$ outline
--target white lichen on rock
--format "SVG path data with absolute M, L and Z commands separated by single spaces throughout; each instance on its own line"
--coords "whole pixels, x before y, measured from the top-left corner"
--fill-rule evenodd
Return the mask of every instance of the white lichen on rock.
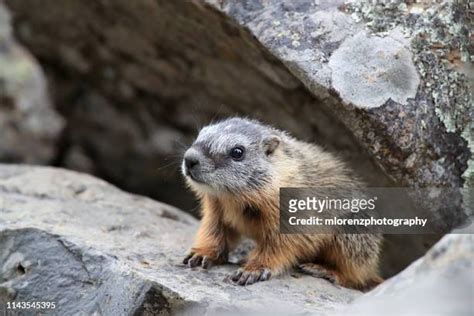
M 369 36 L 364 32 L 360 32 L 352 38 L 348 39 L 334 52 L 329 61 L 329 65 L 332 70 L 332 84 L 343 100 L 360 108 L 372 108 L 381 106 L 390 99 L 401 104 L 406 104 L 407 100 L 415 97 L 419 83 L 419 78 L 410 53 L 402 43 L 390 37 Z
M 407 9 L 403 1 L 396 1 L 373 3 L 348 0 L 346 4 L 353 17 L 364 22 L 375 34 L 395 28 L 401 28 L 412 39 L 410 48 L 414 55 L 414 62 L 422 80 L 420 90 L 424 92 L 436 115 L 443 124 L 447 132 L 457 134 L 465 140 L 471 156 L 462 176 L 464 180 L 464 202 L 473 203 L 472 189 L 474 185 L 474 110 L 472 94 L 473 78 L 472 62 L 474 59 L 471 40 L 472 34 L 469 17 L 469 1 L 445 1 L 431 6 L 427 3 L 411 3 Z M 465 209 L 472 210 L 472 205 L 466 205 Z

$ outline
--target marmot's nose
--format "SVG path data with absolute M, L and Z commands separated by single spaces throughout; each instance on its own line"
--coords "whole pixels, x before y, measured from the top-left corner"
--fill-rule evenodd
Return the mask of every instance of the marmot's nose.
M 188 170 L 192 170 L 193 168 L 199 164 L 199 159 L 195 153 L 191 152 L 186 152 L 184 159 L 185 165 Z

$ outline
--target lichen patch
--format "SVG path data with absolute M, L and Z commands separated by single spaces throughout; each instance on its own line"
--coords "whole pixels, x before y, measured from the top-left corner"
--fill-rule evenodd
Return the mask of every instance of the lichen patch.
M 361 32 L 341 43 L 340 47 L 334 52 L 329 61 L 329 66 L 332 70 L 332 84 L 344 101 L 361 108 L 371 108 L 380 107 L 390 99 L 398 103 L 406 105 L 408 99 L 415 97 L 420 80 L 409 50 L 399 41 L 391 37 L 368 36 L 365 32 Z

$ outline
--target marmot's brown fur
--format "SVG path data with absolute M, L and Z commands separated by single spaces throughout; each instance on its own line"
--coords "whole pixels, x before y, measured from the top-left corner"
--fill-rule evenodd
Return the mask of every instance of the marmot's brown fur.
M 256 246 L 242 267 L 230 277 L 239 285 L 247 285 L 259 281 L 264 281 L 292 267 L 299 267 L 302 272 L 330 280 L 342 286 L 364 290 L 374 286 L 382 281 L 378 274 L 378 266 L 381 236 L 376 234 L 279 234 L 279 188 L 284 187 L 361 187 L 361 182 L 357 180 L 340 160 L 315 145 L 296 140 L 284 132 L 251 120 L 234 118 L 202 128 L 195 142 L 186 153 L 183 163 L 183 171 L 189 184 L 201 201 L 202 219 L 193 247 L 183 262 L 190 267 L 200 266 L 207 268 L 212 265 L 226 263 L 229 250 L 233 250 L 241 235 L 255 240 Z

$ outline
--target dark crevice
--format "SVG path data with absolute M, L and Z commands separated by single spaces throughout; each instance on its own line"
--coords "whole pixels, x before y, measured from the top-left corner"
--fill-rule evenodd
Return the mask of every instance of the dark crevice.
M 27 271 L 25 267 L 20 263 L 17 266 L 17 274 L 21 276 L 22 275 L 26 274 Z

